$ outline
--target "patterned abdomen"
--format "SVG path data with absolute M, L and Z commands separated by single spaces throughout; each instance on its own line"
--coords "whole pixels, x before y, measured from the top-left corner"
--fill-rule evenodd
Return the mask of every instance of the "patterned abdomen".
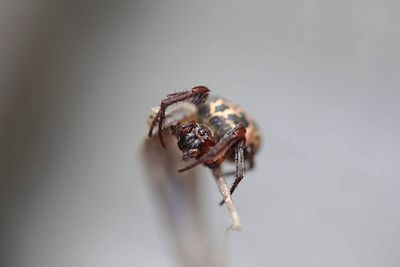
M 204 104 L 199 107 L 198 113 L 200 121 L 205 124 L 210 126 L 217 140 L 223 137 L 224 134 L 235 127 L 238 123 L 242 122 L 246 129 L 246 145 L 252 145 L 256 152 L 260 146 L 261 139 L 260 134 L 258 128 L 253 120 L 240 106 L 236 105 L 221 97 L 213 96 L 208 99 Z

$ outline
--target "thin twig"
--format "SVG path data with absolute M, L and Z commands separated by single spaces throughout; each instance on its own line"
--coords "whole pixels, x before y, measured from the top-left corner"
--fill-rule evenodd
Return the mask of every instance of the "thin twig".
M 213 168 L 213 174 L 216 180 L 218 188 L 225 201 L 225 203 L 230 213 L 232 220 L 232 225 L 227 229 L 232 230 L 241 230 L 241 225 L 239 216 L 232 199 L 229 188 L 227 186 L 225 177 L 222 172 L 220 166 Z

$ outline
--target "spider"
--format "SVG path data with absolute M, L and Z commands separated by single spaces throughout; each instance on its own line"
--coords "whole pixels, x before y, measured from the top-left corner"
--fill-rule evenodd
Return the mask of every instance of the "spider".
M 166 119 L 166 109 L 171 105 L 182 102 L 187 102 L 195 105 L 197 109 L 194 119 L 185 118 L 175 122 L 170 126 L 172 133 L 177 139 L 177 145 L 182 152 L 184 162 L 194 158 L 195 162 L 177 171 L 182 172 L 189 170 L 198 165 L 202 164 L 213 170 L 215 176 L 220 170 L 220 166 L 225 160 L 234 161 L 236 166 L 234 173 L 234 181 L 229 191 L 233 193 L 244 176 L 245 169 L 249 170 L 254 167 L 254 157 L 260 146 L 261 142 L 260 133 L 253 119 L 240 107 L 220 97 L 209 97 L 210 90 L 204 86 L 195 86 L 190 91 L 186 91 L 170 94 L 162 100 L 158 111 L 151 123 L 148 136 L 151 137 L 154 129 L 157 125 L 160 143 L 165 147 L 163 136 L 164 123 Z M 226 197 L 220 203 L 221 206 L 226 201 Z

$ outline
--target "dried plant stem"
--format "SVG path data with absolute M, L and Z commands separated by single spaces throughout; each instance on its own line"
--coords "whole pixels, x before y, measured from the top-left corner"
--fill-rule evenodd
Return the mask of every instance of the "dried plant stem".
M 217 185 L 220 192 L 230 213 L 232 220 L 232 225 L 227 229 L 234 230 L 239 230 L 241 229 L 241 225 L 239 216 L 232 199 L 228 186 L 227 186 L 225 177 L 222 172 L 220 167 L 218 166 L 213 169 L 213 174 L 216 180 Z

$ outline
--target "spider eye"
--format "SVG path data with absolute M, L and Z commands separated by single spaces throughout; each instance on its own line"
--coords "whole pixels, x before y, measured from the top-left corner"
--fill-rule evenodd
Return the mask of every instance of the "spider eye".
M 198 136 L 203 138 L 207 138 L 207 139 L 212 137 L 212 133 L 211 133 L 210 129 L 209 129 L 206 127 L 202 127 L 198 129 L 197 130 L 197 134 Z
M 198 132 L 199 135 L 202 136 L 206 133 L 206 130 L 204 129 L 199 129 Z

